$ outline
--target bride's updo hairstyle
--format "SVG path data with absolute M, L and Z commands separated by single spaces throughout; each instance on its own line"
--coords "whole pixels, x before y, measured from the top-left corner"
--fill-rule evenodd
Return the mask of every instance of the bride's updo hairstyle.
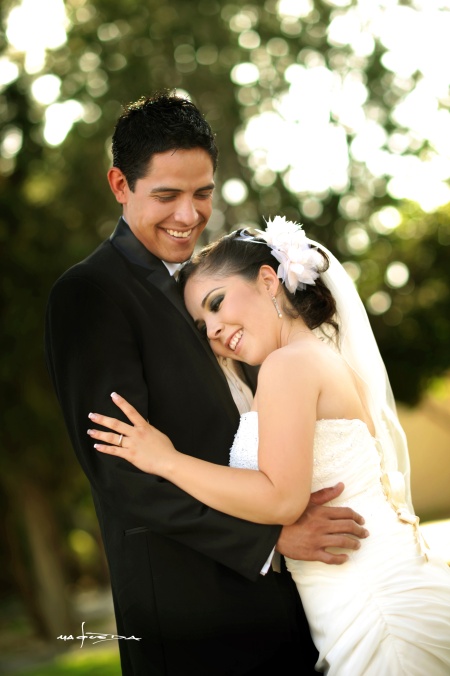
M 204 276 L 227 277 L 237 275 L 251 282 L 256 281 L 261 267 L 268 264 L 276 273 L 280 264 L 272 253 L 272 249 L 263 238 L 256 236 L 247 230 L 238 230 L 206 246 L 196 254 L 181 268 L 178 279 L 183 292 L 189 278 L 196 276 Z M 283 312 L 292 318 L 301 317 L 310 330 L 327 323 L 338 333 L 338 325 L 335 319 L 336 303 L 331 293 L 319 276 L 313 284 L 306 284 L 292 293 L 282 281 L 281 284 L 285 298 L 282 304 Z M 318 248 L 324 265 L 317 272 L 325 272 L 329 265 L 328 256 Z

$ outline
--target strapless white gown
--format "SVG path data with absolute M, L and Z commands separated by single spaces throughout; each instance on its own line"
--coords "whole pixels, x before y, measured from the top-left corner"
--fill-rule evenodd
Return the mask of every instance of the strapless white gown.
M 329 504 L 350 506 L 364 517 L 370 535 L 343 565 L 335 565 L 286 559 L 286 564 L 298 588 L 319 655 L 316 668 L 332 676 L 450 676 L 450 568 L 436 556 L 424 557 L 417 528 L 399 519 L 382 488 L 380 461 L 375 442 L 366 425 L 361 420 L 319 420 L 316 425 L 312 492 L 344 481 L 345 489 L 341 497 Z M 256 411 L 241 415 L 241 422 L 230 453 L 230 466 L 257 469 L 258 435 L 258 419 Z

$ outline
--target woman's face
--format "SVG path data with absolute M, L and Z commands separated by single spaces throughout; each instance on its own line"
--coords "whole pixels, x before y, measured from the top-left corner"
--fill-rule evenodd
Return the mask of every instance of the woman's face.
M 266 277 L 260 272 L 257 281 L 251 282 L 238 275 L 224 277 L 202 274 L 193 275 L 187 282 L 184 293 L 186 306 L 200 331 L 204 331 L 208 338 L 212 349 L 218 355 L 228 357 L 254 365 L 261 364 L 270 352 L 280 347 L 280 322 L 272 300 L 274 282 L 277 287 L 276 274 L 267 266 L 263 266 L 269 268 Z

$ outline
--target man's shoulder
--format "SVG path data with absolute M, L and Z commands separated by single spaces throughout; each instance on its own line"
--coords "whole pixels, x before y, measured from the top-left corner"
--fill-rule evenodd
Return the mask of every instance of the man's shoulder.
M 57 307 L 61 308 L 66 305 L 78 305 L 82 302 L 87 302 L 89 298 L 94 302 L 94 298 L 98 300 L 102 298 L 117 298 L 120 293 L 120 288 L 129 286 L 124 279 L 126 275 L 124 262 L 122 257 L 112 245 L 109 240 L 105 240 L 90 254 L 84 259 L 73 265 L 60 275 L 53 284 L 49 292 L 48 303 L 49 307 Z
M 117 275 L 117 269 L 121 261 L 121 256 L 112 245 L 111 241 L 107 239 L 100 244 L 96 249 L 83 259 L 70 267 L 56 280 L 55 285 L 73 280 L 84 280 L 94 282 L 99 282 L 110 277 L 114 279 L 114 271 Z

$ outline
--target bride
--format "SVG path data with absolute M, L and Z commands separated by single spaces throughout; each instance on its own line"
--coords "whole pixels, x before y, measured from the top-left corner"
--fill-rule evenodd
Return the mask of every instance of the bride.
M 359 550 L 348 553 L 348 561 L 339 567 L 318 562 L 285 560 L 300 593 L 319 655 L 316 668 L 330 675 L 346 676 L 450 674 L 450 570 L 427 549 L 412 508 L 409 485 L 409 462 L 405 436 L 399 424 L 387 375 L 362 304 L 350 279 L 330 251 L 307 239 L 301 227 L 278 216 L 261 232 L 238 231 L 205 248 L 182 268 L 180 278 L 187 308 L 200 331 L 205 333 L 215 354 L 261 366 L 252 411 L 243 414 L 230 454 L 230 467 L 222 467 L 178 452 L 167 437 L 145 421 L 128 402 L 114 392 L 113 399 L 132 424 L 90 413 L 91 420 L 113 431 L 88 430 L 98 451 L 124 458 L 142 470 L 169 480 L 207 505 L 231 515 L 259 523 L 292 524 L 306 507 L 311 492 L 341 480 L 346 488 L 335 504 L 347 504 L 364 516 L 370 536 Z

